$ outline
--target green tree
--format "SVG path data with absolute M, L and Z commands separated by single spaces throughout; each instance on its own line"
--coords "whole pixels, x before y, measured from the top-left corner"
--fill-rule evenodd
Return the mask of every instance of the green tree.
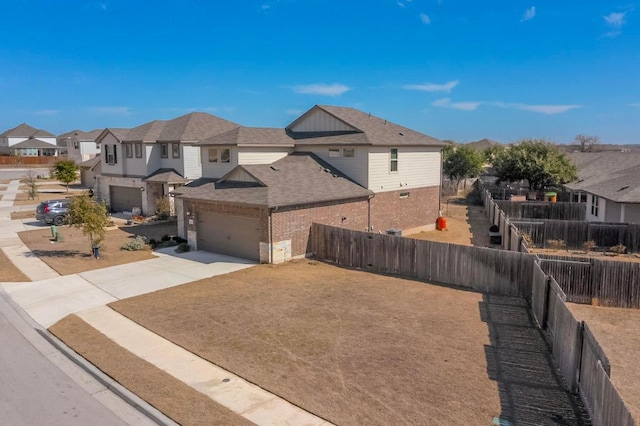
M 442 148 L 441 152 L 442 156 L 442 160 L 443 162 L 454 152 L 455 148 L 455 144 L 451 143 L 453 144 L 446 145 Z
M 482 151 L 482 154 L 486 163 L 491 164 L 495 161 L 496 157 L 505 150 L 505 146 L 497 144 L 488 147 Z
M 105 203 L 99 203 L 92 201 L 88 194 L 84 194 L 80 196 L 74 197 L 69 205 L 67 219 L 69 224 L 82 230 L 83 234 L 89 237 L 91 248 L 99 246 L 104 239 L 105 232 L 104 228 L 108 226 L 109 220 Z
M 68 193 L 68 189 L 69 183 L 76 181 L 77 179 L 78 166 L 76 164 L 73 160 L 61 160 L 56 162 L 53 169 L 53 176 L 60 181 L 65 184 Z
M 456 188 L 458 188 L 461 180 L 468 178 L 476 177 L 482 172 L 484 160 L 480 153 L 467 146 L 459 146 L 450 154 L 446 158 L 443 165 L 443 171 L 452 181 L 456 181 Z
M 544 140 L 536 139 L 522 141 L 498 154 L 493 164 L 499 182 L 515 182 L 527 179 L 530 189 L 539 189 L 545 186 L 557 186 L 577 179 L 577 170 L 575 166 L 565 154 L 559 150 L 557 146 Z

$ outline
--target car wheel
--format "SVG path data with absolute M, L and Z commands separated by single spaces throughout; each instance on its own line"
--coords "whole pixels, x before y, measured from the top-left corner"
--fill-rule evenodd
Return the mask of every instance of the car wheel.
M 56 216 L 53 222 L 54 224 L 59 226 L 64 224 L 65 222 L 65 217 L 63 216 Z

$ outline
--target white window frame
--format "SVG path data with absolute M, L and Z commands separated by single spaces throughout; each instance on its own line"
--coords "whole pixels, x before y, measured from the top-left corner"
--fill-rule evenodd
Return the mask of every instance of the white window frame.
M 341 152 L 339 148 L 329 148 L 328 151 L 328 157 L 331 158 L 336 158 L 341 156 Z
M 355 148 L 343 148 L 342 152 L 342 156 L 345 158 L 355 158 Z
M 180 145 L 177 143 L 173 143 L 171 144 L 172 152 L 172 158 L 180 159 Z
M 117 158 L 116 145 L 105 145 L 106 154 L 105 157 L 107 164 L 112 165 L 118 164 L 117 163 Z
M 160 157 L 163 158 L 168 158 L 168 144 L 166 143 L 161 143 L 160 146 Z
M 230 155 L 230 149 L 228 148 L 224 148 L 220 150 L 220 163 L 230 163 L 231 158 Z
M 123 145 L 125 146 L 125 154 L 127 158 L 132 158 L 133 156 L 133 148 L 132 144 L 128 143 Z
M 599 209 L 599 197 L 596 195 L 592 195 L 591 211 L 591 215 L 595 217 L 598 217 Z
M 134 147 L 135 155 L 136 158 L 142 158 L 143 156 L 142 151 L 142 143 L 135 143 Z
M 208 148 L 208 159 L 209 163 L 219 163 L 219 149 L 217 148 Z
M 398 173 L 399 167 L 399 152 L 398 148 L 391 148 L 390 151 L 390 156 L 389 169 L 390 173 Z

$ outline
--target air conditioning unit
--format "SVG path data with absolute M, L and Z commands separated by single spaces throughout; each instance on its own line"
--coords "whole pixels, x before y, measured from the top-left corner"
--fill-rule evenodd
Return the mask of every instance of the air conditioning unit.
M 400 229 L 391 228 L 386 230 L 386 234 L 391 235 L 398 236 L 402 236 L 402 230 Z

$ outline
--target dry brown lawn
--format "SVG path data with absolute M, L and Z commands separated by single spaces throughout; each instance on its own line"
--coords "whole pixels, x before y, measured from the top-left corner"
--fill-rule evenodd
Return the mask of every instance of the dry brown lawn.
M 41 202 L 49 200 L 69 198 L 77 194 L 71 191 L 68 193 L 63 192 L 59 193 L 39 193 L 35 199 L 29 199 L 28 194 L 25 192 L 16 194 L 16 196 L 13 204 L 14 206 L 21 205 L 28 205 L 33 204 L 35 210 L 35 206 Z
M 387 425 L 392 424 L 489 424 L 502 412 L 497 383 L 488 377 L 485 349 L 490 345 L 488 328 L 481 318 L 482 295 L 413 281 L 340 268 L 313 261 L 297 261 L 282 265 L 264 265 L 117 302 L 109 306 L 158 334 L 200 356 L 253 382 L 317 415 L 337 424 Z
M 184 425 L 248 425 L 253 424 L 241 417 L 163 371 L 119 346 L 75 315 L 70 315 L 51 327 L 50 331 L 84 357 L 118 382 L 155 407 L 178 423 Z
M 31 218 L 35 219 L 35 207 L 33 210 L 15 211 L 10 213 L 10 218 L 13 220 L 27 219 Z
M 2 249 L 0 249 L 0 282 L 27 282 L 32 281 L 24 274 L 11 262 Z
M 640 368 L 638 364 L 638 356 L 640 352 L 640 310 L 604 307 L 576 304 L 567 304 L 578 320 L 586 321 L 589 327 L 607 355 L 611 364 L 611 379 L 635 419 L 640 419 Z
M 66 275 L 154 258 L 152 250 L 130 251 L 121 250 L 121 246 L 130 240 L 133 235 L 142 235 L 159 240 L 165 234 L 176 234 L 176 224 L 171 222 L 154 224 L 132 226 L 106 231 L 105 239 L 101 245 L 100 254 L 100 259 L 96 259 L 92 256 L 90 243 L 88 237 L 82 234 L 81 229 L 65 226 L 58 227 L 58 231 L 63 237 L 64 241 L 52 243 L 50 227 L 46 227 L 42 229 L 22 232 L 18 235 L 31 251 L 61 275 Z
M 491 225 L 485 214 L 482 206 L 471 204 L 466 201 L 466 199 L 458 197 L 451 199 L 449 203 L 444 204 L 443 213 L 447 223 L 447 229 L 443 231 L 438 230 L 423 232 L 417 234 L 409 235 L 406 237 L 432 241 L 457 244 L 470 246 L 489 247 L 499 247 L 496 245 L 491 245 L 489 239 L 488 232 Z

